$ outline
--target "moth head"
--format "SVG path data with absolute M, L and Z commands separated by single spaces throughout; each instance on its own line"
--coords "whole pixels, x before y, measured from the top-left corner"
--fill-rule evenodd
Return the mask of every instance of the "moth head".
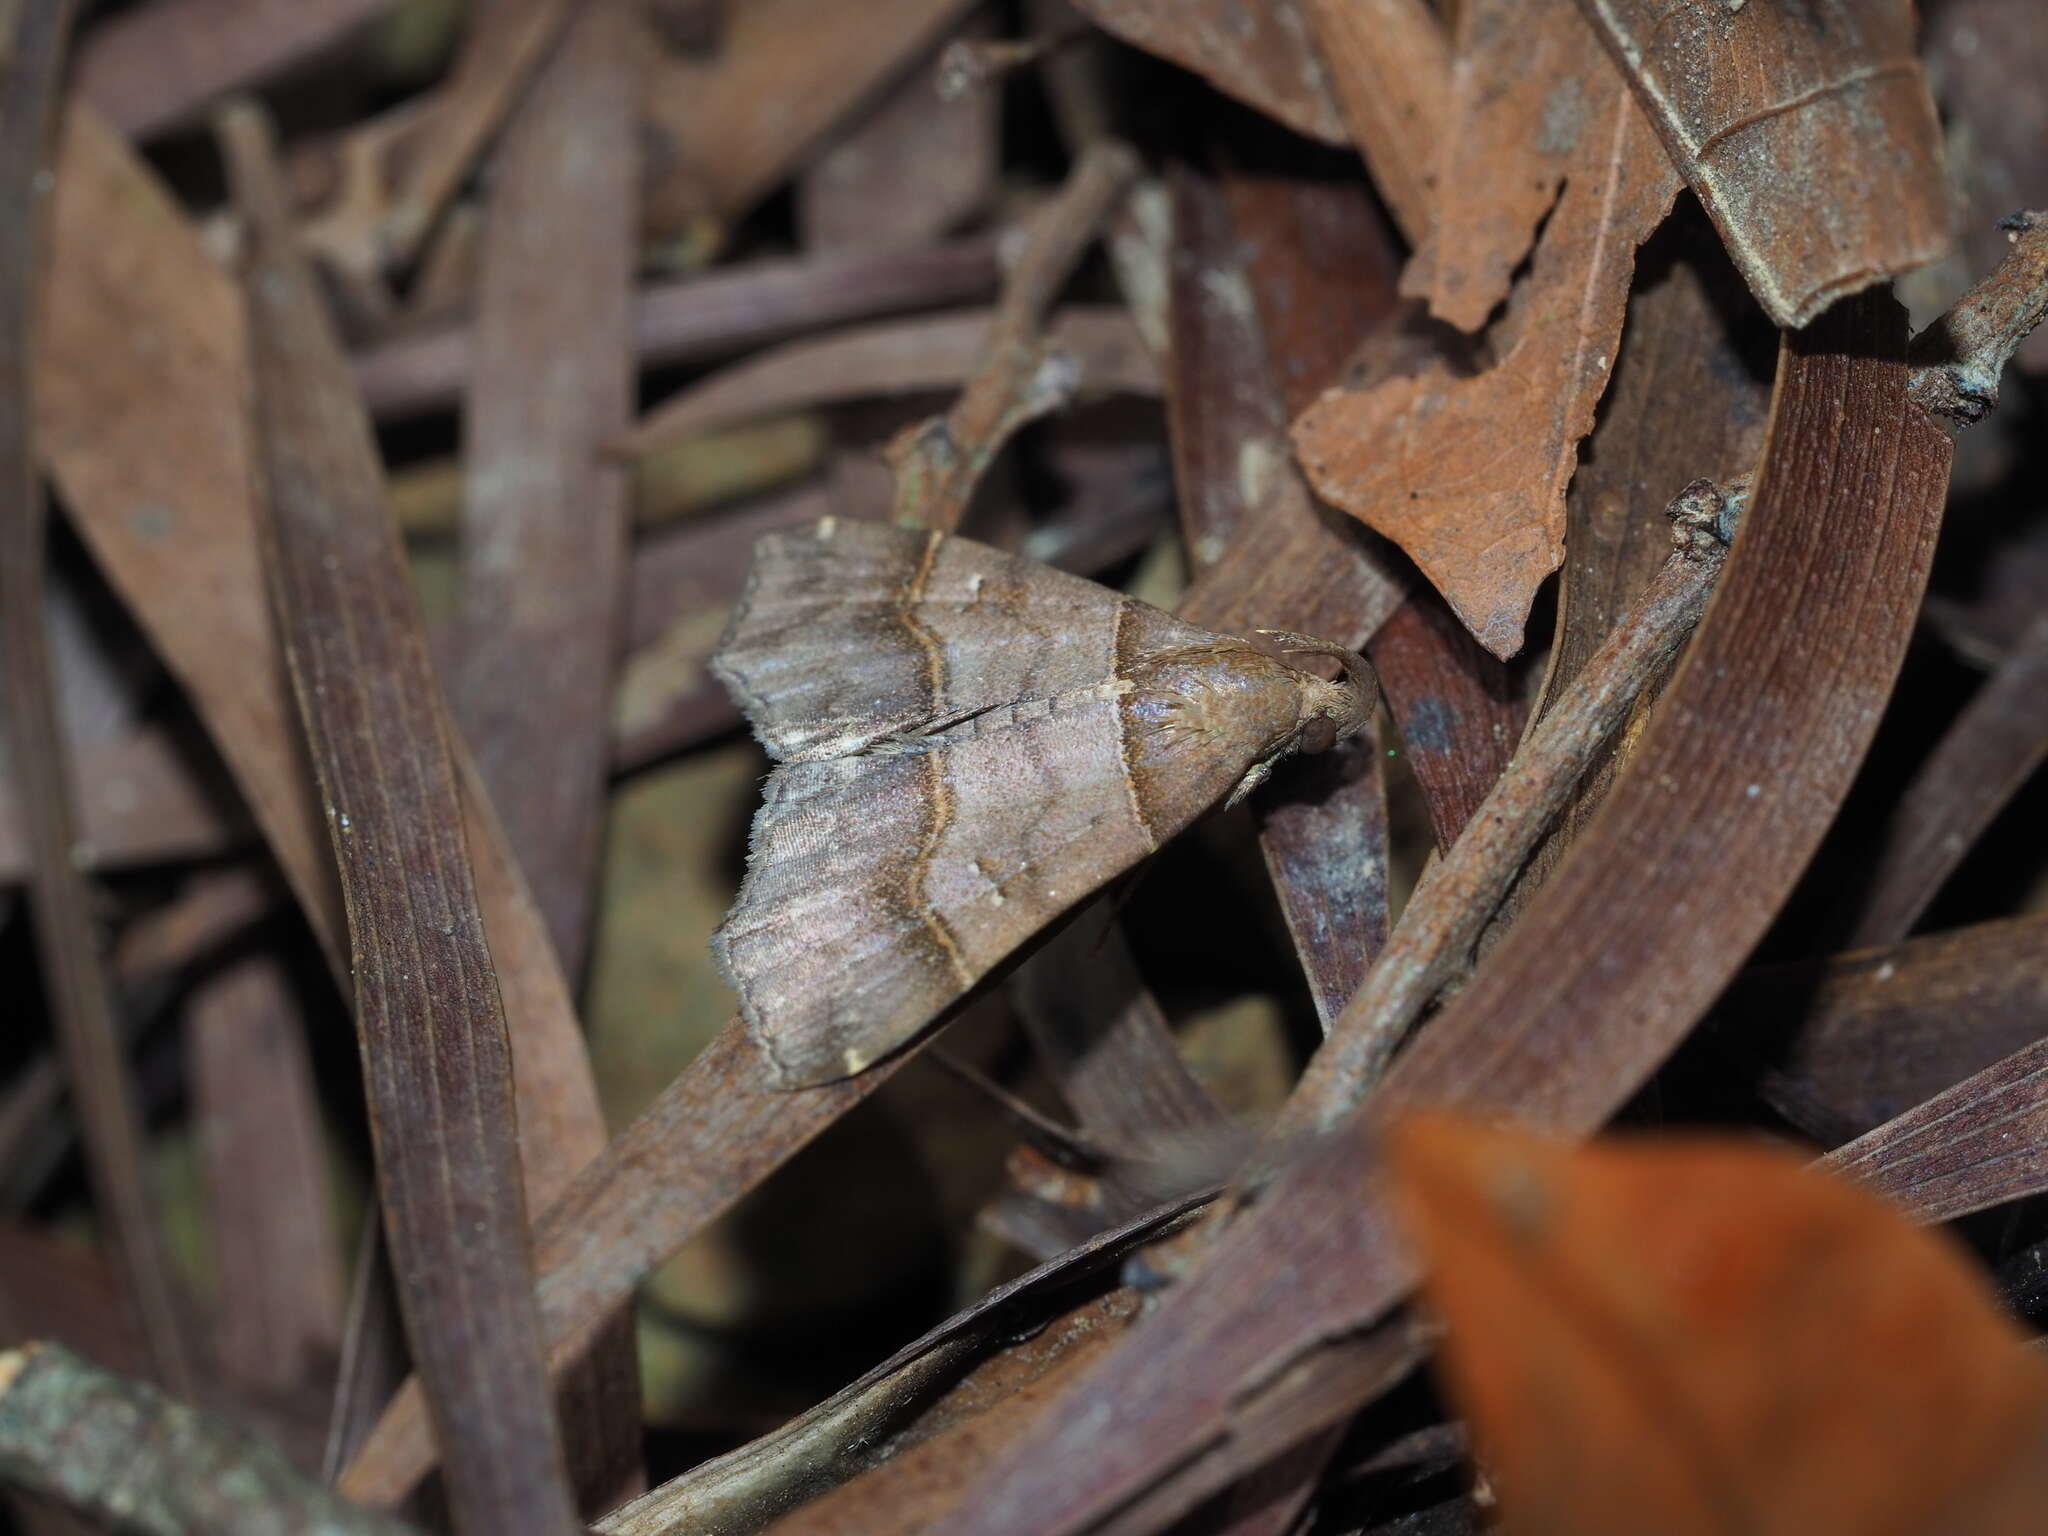
M 1336 659 L 1343 671 L 1342 679 L 1332 682 L 1310 676 L 1303 692 L 1303 714 L 1296 745 L 1301 752 L 1322 752 L 1359 730 L 1371 717 L 1379 695 L 1376 680 L 1368 663 L 1357 653 L 1328 641 L 1296 632 L 1262 629 L 1255 632 L 1275 642 L 1275 649 L 1284 655 L 1321 655 Z

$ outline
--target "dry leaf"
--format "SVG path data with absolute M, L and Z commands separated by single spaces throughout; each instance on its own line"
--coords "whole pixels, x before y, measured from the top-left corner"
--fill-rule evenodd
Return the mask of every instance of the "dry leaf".
M 1388 1136 L 1396 1200 L 1429 1271 L 1425 1292 L 1449 1326 L 1443 1365 L 1511 1531 L 1713 1533 L 2036 1530 L 2048 1476 L 2048 1371 L 1954 1247 L 1863 1192 L 1802 1167 L 1795 1154 L 1727 1139 L 1682 1138 L 1577 1146 L 1449 1117 L 1415 1117 Z
M 1569 184 L 1537 248 L 1528 284 L 1510 311 L 1514 343 L 1493 369 L 1465 380 L 1440 366 L 1363 391 L 1331 390 L 1296 421 L 1296 450 L 1319 494 L 1402 545 L 1483 645 L 1503 659 L 1518 652 L 1534 591 L 1562 559 L 1566 490 L 1618 349 L 1636 246 L 1661 222 L 1678 182 L 1636 105 L 1610 70 L 1581 101 Z
M 1333 144 L 1346 143 L 1347 134 L 1300 0 L 1268 0 L 1256 5 L 1236 0 L 1075 0 L 1075 8 L 1118 37 L 1203 75 L 1214 85 L 1305 135 Z
M 1419 245 L 1431 230 L 1434 212 L 1435 147 L 1444 140 L 1451 52 L 1444 27 L 1428 0 L 1307 0 L 1305 8 L 1331 77 L 1331 87 L 1348 130 L 1388 208 L 1411 243 Z
M 1403 293 L 1427 300 L 1431 313 L 1469 332 L 1478 330 L 1508 291 L 1511 278 L 1574 163 L 1585 164 L 1580 142 L 1588 126 L 1586 104 L 1601 100 L 1614 72 L 1570 0 L 1469 0 L 1461 12 L 1451 79 L 1450 121 L 1437 163 L 1433 238 L 1403 278 Z
M 1781 327 L 1803 327 L 1836 300 L 1938 258 L 1949 246 L 1947 191 L 1936 116 L 1913 51 L 1914 7 L 1905 0 L 1807 0 L 1749 5 L 1731 0 L 1578 0 L 1624 68 L 1676 163 L 1716 225 L 1757 299 Z

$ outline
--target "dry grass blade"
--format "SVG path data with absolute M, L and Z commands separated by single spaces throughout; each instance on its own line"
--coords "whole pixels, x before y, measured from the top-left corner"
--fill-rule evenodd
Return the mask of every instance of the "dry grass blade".
M 450 705 L 543 918 L 563 976 L 581 976 L 589 941 L 610 760 L 613 687 L 625 617 L 630 476 L 602 447 L 630 419 L 634 387 L 630 319 L 637 227 L 640 30 L 629 0 L 594 0 L 579 7 L 503 134 L 487 209 L 474 337 L 477 354 L 464 420 L 465 486 L 457 576 L 459 605 Z M 639 1390 L 630 1326 L 623 1318 L 564 1399 L 565 1440 L 583 1506 L 600 1510 L 644 1486 L 638 1442 Z
M 4 614 L 7 731 L 31 854 L 34 927 L 72 1091 L 81 1115 L 97 1200 L 159 1378 L 175 1393 L 190 1394 L 193 1383 L 178 1300 L 144 1175 L 141 1124 L 100 964 L 84 876 L 72 862 L 77 824 L 45 633 L 46 510 L 31 431 L 36 287 L 42 267 L 46 170 L 63 45 L 71 8 L 66 0 L 26 0 L 0 19 L 0 61 L 5 63 L 5 91 L 0 93 L 0 362 L 0 573 L 0 614 Z
M 778 1089 L 766 1058 L 737 1019 L 720 1033 L 546 1213 L 536 1228 L 535 1271 L 551 1370 L 558 1373 L 581 1356 L 598 1326 L 659 1263 L 894 1074 L 916 1051 L 900 1053 L 850 1080 L 795 1092 Z M 387 1505 L 403 1499 L 436 1464 L 424 1399 L 414 1383 L 395 1399 L 340 1480 L 342 1492 L 362 1502 Z
M 102 570 L 193 702 L 339 977 L 345 977 L 341 908 L 325 830 L 314 807 L 282 656 L 265 595 L 244 400 L 248 389 L 243 318 L 234 285 L 207 254 L 159 181 L 89 108 L 70 113 L 59 174 L 48 316 L 38 359 L 37 433 L 77 526 Z M 604 1128 L 568 991 L 542 925 L 479 788 L 463 796 L 464 825 L 517 1059 L 521 1144 L 531 1204 L 542 1208 L 604 1143 Z
M 379 1184 L 412 1350 L 433 1392 L 439 1426 L 450 1447 L 447 1484 L 458 1526 L 467 1532 L 562 1532 L 576 1528 L 543 1369 L 520 1179 L 509 1041 L 463 836 L 462 793 L 373 442 L 287 212 L 265 124 L 253 108 L 239 108 L 222 121 L 222 140 L 249 244 L 246 298 L 273 592 L 347 905 L 357 1024 L 378 1155 Z
M 1763 1096 L 1804 1131 L 1828 1144 L 1846 1141 L 1932 1097 L 2038 1039 L 2048 999 L 2048 917 L 2036 914 L 1913 939 L 1894 946 L 1750 972 L 1736 982 L 1714 1013 L 1716 1042 L 1746 1059 L 1756 1056 L 1769 1064 L 1759 1084 Z
M 46 1495 L 129 1536 L 182 1536 L 201 1530 L 212 1536 L 413 1536 L 413 1528 L 384 1516 L 354 1508 L 294 1471 L 276 1448 L 138 1381 L 112 1374 L 51 1342 L 0 1354 L 0 1459 L 7 1481 Z
M 2030 779 L 2048 752 L 2048 620 L 2038 621 L 1981 686 L 1927 760 L 1897 805 L 1870 881 L 1870 894 L 1846 947 L 1863 948 L 1897 942 L 1910 932 L 1947 881 L 2011 797 Z
M 339 975 L 343 973 L 340 904 L 296 744 L 289 694 L 265 602 L 249 470 L 241 317 L 233 286 L 212 261 L 160 182 L 96 112 L 81 104 L 67 116 L 58 175 L 47 317 L 38 358 L 37 435 L 79 533 L 205 721 L 250 812 Z
M 460 540 L 458 660 L 450 702 L 548 925 L 564 973 L 578 976 L 588 941 L 608 753 L 607 727 L 623 620 L 628 532 L 628 475 L 600 451 L 629 419 L 633 392 L 629 308 L 635 242 L 636 26 L 626 0 L 597 0 L 580 11 L 504 135 L 488 209 L 475 342 L 478 356 L 465 414 L 466 490 Z
M 1829 1154 L 1823 1164 L 1859 1180 L 1906 1207 L 1923 1221 L 1942 1221 L 2048 1190 L 2048 1038 L 2035 1042 Z

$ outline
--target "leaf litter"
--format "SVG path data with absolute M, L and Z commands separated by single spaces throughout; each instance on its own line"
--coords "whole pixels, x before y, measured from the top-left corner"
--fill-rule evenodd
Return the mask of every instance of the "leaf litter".
M 54 1529 L 51 1502 L 134 1529 L 1108 1531 L 1516 1527 L 1991 1529 L 2037 1500 L 2041 1144 L 2040 515 L 2031 448 L 2043 236 L 2022 142 L 2040 107 L 2032 18 L 2003 0 L 1930 2 L 1921 62 L 1903 8 L 1633 3 L 1069 3 L 420 0 L 237 8 L 206 0 L 23 3 L 0 109 L 56 131 L 9 135 L 10 482 L 44 547 L 8 568 L 0 961 L 25 1024 L 0 1051 L 0 1496 L 23 1529 Z M 251 93 L 281 126 L 274 161 L 257 147 Z M 199 131 L 225 107 L 233 178 Z M 1433 1354 L 1444 1397 L 1401 1386 Z

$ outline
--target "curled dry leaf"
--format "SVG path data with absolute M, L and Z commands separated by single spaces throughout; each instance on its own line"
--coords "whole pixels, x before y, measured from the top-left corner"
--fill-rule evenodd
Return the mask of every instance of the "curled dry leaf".
M 1562 559 L 1566 490 L 1618 349 L 1636 247 L 1660 222 L 1678 188 L 1676 178 L 1640 112 L 1612 73 L 1582 97 L 1569 184 L 1538 245 L 1528 283 L 1507 316 L 1516 336 L 1497 366 L 1473 378 L 1458 378 L 1440 365 L 1360 392 L 1334 388 L 1302 414 L 1294 428 L 1296 451 L 1318 493 L 1403 546 L 1479 641 L 1499 657 L 1517 653 L 1535 590 Z
M 1914 54 L 1914 7 L 1902 0 L 1808 0 L 1801 4 L 1732 4 L 1719 0 L 1578 0 L 1623 68 L 1676 163 L 1714 222 L 1757 299 L 1779 326 L 1801 328 L 1836 300 L 1934 260 L 1949 246 L 1948 195 L 1935 113 Z
M 856 1073 L 908 1040 L 1055 916 L 1162 845 L 1227 794 L 1246 792 L 1296 749 L 1324 750 L 1368 719 L 1374 694 L 1362 660 L 1302 636 L 1277 636 L 1283 648 L 1324 650 L 1345 663 L 1348 681 L 1330 684 L 1240 640 L 1197 628 L 1105 588 L 959 537 L 828 518 L 809 529 L 762 540 L 746 594 L 714 664 L 778 764 L 752 832 L 747 880 L 713 947 L 751 1028 L 786 1086 L 801 1087 Z
M 1948 1240 L 1914 1226 L 1873 1196 L 1801 1166 L 1795 1154 L 1727 1140 L 1684 1138 L 1578 1147 L 1462 1119 L 1414 1117 L 1388 1134 L 1395 1200 L 1428 1271 L 1425 1294 L 1449 1326 L 1442 1364 L 1512 1531 L 1720 1533 L 2034 1530 L 2048 1485 L 2048 1368 L 1994 1306 L 1987 1283 Z

